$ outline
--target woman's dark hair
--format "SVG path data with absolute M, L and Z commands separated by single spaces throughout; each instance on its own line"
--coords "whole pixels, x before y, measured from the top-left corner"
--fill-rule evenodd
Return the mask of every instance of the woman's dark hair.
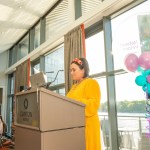
M 84 76 L 83 77 L 85 78 L 89 76 L 89 66 L 88 61 L 84 58 L 77 58 L 73 59 L 74 60 L 70 63 L 72 64 L 74 63 L 74 64 L 78 65 L 81 70 L 84 69 Z

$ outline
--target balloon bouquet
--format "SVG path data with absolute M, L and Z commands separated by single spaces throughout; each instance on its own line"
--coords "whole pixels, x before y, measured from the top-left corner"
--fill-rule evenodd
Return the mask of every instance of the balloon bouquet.
M 142 87 L 142 89 L 146 94 L 146 113 L 145 115 L 147 119 L 149 126 L 145 127 L 149 130 L 149 133 L 147 133 L 147 137 L 150 138 L 150 52 L 143 52 L 139 57 L 132 53 L 128 54 L 125 58 L 124 64 L 125 64 L 127 70 L 132 72 L 136 72 L 136 71 L 141 74 L 139 75 L 135 78 L 135 82 L 137 85 Z

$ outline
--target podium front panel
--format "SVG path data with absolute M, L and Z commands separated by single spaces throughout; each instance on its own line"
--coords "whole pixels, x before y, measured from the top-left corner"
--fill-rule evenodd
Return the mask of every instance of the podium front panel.
M 33 127 L 38 127 L 39 129 L 39 106 L 37 102 L 38 102 L 38 100 L 36 92 L 33 92 L 29 93 L 25 93 L 21 95 L 17 95 L 16 100 L 16 116 L 17 114 L 16 123 L 19 125 L 21 125 Z

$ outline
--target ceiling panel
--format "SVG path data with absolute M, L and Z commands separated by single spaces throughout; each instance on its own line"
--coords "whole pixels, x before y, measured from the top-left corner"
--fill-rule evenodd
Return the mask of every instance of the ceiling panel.
M 12 8 L 5 6 L 0 4 L 0 9 L 2 13 L 3 11 L 3 15 L 0 15 L 0 20 L 4 21 L 8 19 L 11 14 L 13 10 Z
M 10 19 L 10 23 L 11 22 L 22 24 L 27 24 L 32 26 L 39 18 L 39 17 L 29 13 L 30 12 L 27 12 L 23 10 L 18 10 L 17 12 L 16 10 L 14 17 Z
M 7 50 L 13 46 L 32 26 L 55 4 L 58 0 L 0 0 L 0 9 L 2 13 L 0 15 L 0 53 Z
M 87 13 L 101 4 L 104 0 L 81 0 L 82 9 L 82 13 L 83 15 L 87 14 Z

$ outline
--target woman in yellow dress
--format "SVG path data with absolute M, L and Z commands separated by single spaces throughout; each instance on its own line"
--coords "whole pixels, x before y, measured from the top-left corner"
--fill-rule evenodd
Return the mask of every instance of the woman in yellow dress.
M 85 104 L 85 132 L 86 146 L 86 150 L 101 150 L 100 137 L 100 123 L 98 115 L 98 111 L 100 103 L 100 98 L 101 96 L 99 84 L 98 85 L 97 81 L 91 78 L 88 78 L 89 74 L 89 66 L 87 60 L 84 58 L 75 58 L 71 63 L 70 67 L 71 75 L 73 80 L 76 81 L 76 85 L 75 83 L 70 90 L 67 95 L 67 97 L 74 99 Z

